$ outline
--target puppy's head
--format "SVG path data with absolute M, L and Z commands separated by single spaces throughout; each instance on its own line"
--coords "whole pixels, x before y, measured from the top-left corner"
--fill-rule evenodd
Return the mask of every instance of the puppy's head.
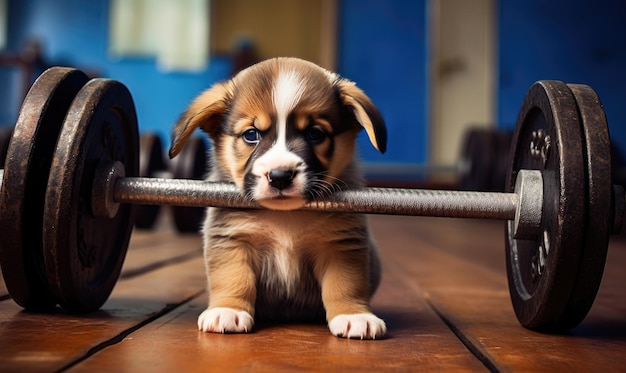
M 196 98 L 174 127 L 170 157 L 175 157 L 194 130 L 200 127 L 212 137 L 214 152 L 213 167 L 220 181 L 234 182 L 248 198 L 252 198 L 267 208 L 285 210 L 299 208 L 309 200 L 320 197 L 353 182 L 347 174 L 353 160 L 356 134 L 364 128 L 371 142 L 379 151 L 384 152 L 386 147 L 386 129 L 382 117 L 370 100 L 355 84 L 309 62 L 293 58 L 279 58 L 264 61 L 241 72 L 229 81 L 215 85 Z

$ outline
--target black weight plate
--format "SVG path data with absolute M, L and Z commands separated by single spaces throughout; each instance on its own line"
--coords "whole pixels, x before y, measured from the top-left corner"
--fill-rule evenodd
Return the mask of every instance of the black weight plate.
M 35 310 L 47 309 L 57 304 L 50 291 L 43 258 L 42 245 L 43 214 L 45 193 L 52 157 L 64 118 L 73 99 L 80 89 L 89 80 L 85 74 L 75 69 L 54 67 L 44 72 L 35 82 L 27 94 L 20 111 L 7 152 L 0 198 L 0 263 L 7 289 L 15 301 L 24 308 Z
M 470 191 L 487 191 L 490 185 L 492 171 L 491 167 L 493 162 L 494 134 L 493 130 L 480 128 L 472 128 L 466 132 L 461 152 L 461 172 L 459 184 L 460 189 Z
M 204 179 L 208 173 L 208 153 L 205 141 L 199 137 L 192 137 L 176 158 L 173 161 L 173 174 L 175 179 L 195 179 L 197 180 Z M 175 225 L 178 231 L 182 233 L 195 232 L 199 231 L 205 215 L 206 208 L 173 206 L 172 208 Z
M 605 265 L 612 223 L 611 219 L 612 209 L 612 191 L 611 148 L 609 132 L 605 113 L 599 98 L 591 87 L 584 85 L 567 85 L 575 96 L 584 130 L 585 157 L 588 185 L 586 201 L 588 205 L 584 233 L 584 247 L 576 283 L 565 312 L 561 319 L 561 324 L 566 328 L 572 328 L 578 325 L 585 317 L 590 310 L 600 285 Z
M 583 250 L 585 218 L 586 181 L 582 129 L 576 102 L 571 91 L 564 83 L 556 81 L 541 81 L 533 85 L 528 92 L 521 108 L 513 139 L 510 168 L 507 177 L 507 191 L 513 192 L 518 169 L 540 169 L 543 176 L 543 210 L 540 232 L 535 240 L 517 240 L 513 238 L 513 222 L 507 223 L 506 236 L 506 262 L 510 293 L 514 309 L 520 323 L 527 328 L 537 330 L 562 330 L 568 327 L 565 314 L 569 300 L 574 290 Z
M 164 159 L 163 146 L 159 136 L 154 133 L 143 133 L 140 137 L 140 153 L 139 157 L 140 177 L 155 177 L 159 172 L 163 172 L 167 169 Z M 158 217 L 160 210 L 160 205 L 137 205 L 135 208 L 135 227 L 142 229 L 149 229 L 153 227 Z
M 71 312 L 86 312 L 97 310 L 108 298 L 118 278 L 127 249 L 133 223 L 133 205 L 122 204 L 113 218 L 97 218 L 91 214 L 91 198 L 95 172 L 99 164 L 119 161 L 124 165 L 126 176 L 138 176 L 138 134 L 135 110 L 132 98 L 125 86 L 116 81 L 96 78 L 85 85 L 77 95 L 69 110 L 60 135 L 50 171 L 55 177 L 49 179 L 44 210 L 44 256 L 52 291 L 58 299 L 61 306 Z

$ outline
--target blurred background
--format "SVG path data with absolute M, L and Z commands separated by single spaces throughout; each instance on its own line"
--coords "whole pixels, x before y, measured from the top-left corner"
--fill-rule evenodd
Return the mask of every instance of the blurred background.
M 463 165 L 469 129 L 508 132 L 514 127 L 520 105 L 529 86 L 539 79 L 554 79 L 592 85 L 604 103 L 616 151 L 626 151 L 626 94 L 622 85 L 626 85 L 626 2 L 613 0 L 162 0 L 0 0 L 0 126 L 13 126 L 22 100 L 33 79 L 49 65 L 76 66 L 94 76 L 111 78 L 124 82 L 134 96 L 141 132 L 156 132 L 167 145 L 171 126 L 193 98 L 214 83 L 224 79 L 253 62 L 273 56 L 295 56 L 311 60 L 357 82 L 381 110 L 389 129 L 388 153 L 380 155 L 369 144 L 365 135 L 360 137 L 360 152 L 369 174 L 379 178 L 408 179 L 429 173 L 450 173 L 454 179 Z M 482 146 L 473 145 L 482 152 L 490 152 Z

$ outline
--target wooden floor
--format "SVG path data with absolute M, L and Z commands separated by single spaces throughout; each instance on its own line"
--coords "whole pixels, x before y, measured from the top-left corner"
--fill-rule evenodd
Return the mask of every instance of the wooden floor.
M 370 221 L 383 258 L 384 280 L 372 304 L 376 313 L 386 320 L 389 330 L 388 338 L 376 341 L 345 340 L 331 336 L 324 324 L 261 324 L 249 335 L 204 334 L 196 330 L 196 319 L 206 303 L 205 282 L 199 237 L 192 235 L 179 236 L 166 227 L 157 232 L 134 232 L 122 276 L 109 300 L 100 311 L 89 315 L 33 314 L 22 311 L 8 296 L 4 285 L 0 283 L 0 372 L 182 372 L 205 371 L 289 371 L 302 370 L 325 371 L 439 371 L 626 372 L 626 241 L 623 236 L 612 239 L 603 283 L 593 308 L 584 323 L 567 335 L 546 335 L 526 330 L 517 323 L 509 299 L 505 272 L 502 222 L 428 218 L 372 216 Z

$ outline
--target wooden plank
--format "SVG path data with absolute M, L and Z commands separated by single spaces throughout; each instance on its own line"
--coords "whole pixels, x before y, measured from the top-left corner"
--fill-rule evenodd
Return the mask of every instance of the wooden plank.
M 134 231 L 130 242 L 121 277 L 122 278 L 132 277 L 173 263 L 182 262 L 194 257 L 198 257 L 202 255 L 202 241 L 199 234 L 178 234 L 173 228 L 163 228 L 151 231 L 139 230 Z
M 176 306 L 203 292 L 206 286 L 202 257 L 158 269 L 144 276 L 137 276 L 118 283 L 111 297 L 99 311 L 88 315 L 68 315 L 61 312 L 54 314 L 37 314 L 24 312 L 15 303 L 7 301 L 0 303 L 0 371 L 12 372 L 16 371 L 25 372 L 56 371 L 87 355 L 92 351 L 104 347 L 121 335 L 137 328 L 161 314 L 167 313 Z
M 496 244 L 494 239 L 503 240 L 503 232 L 496 225 L 483 224 L 481 229 L 468 230 L 463 228 L 464 222 L 454 220 L 438 221 L 430 219 L 386 217 L 382 219 L 375 219 L 374 230 L 384 248 L 395 242 L 397 250 L 385 251 L 385 259 L 401 266 L 426 293 L 431 305 L 461 338 L 479 355 L 483 355 L 496 370 L 549 371 L 626 371 L 623 361 L 626 354 L 626 300 L 623 293 L 623 284 L 626 279 L 623 269 L 626 264 L 626 252 L 617 242 L 612 242 L 603 283 L 594 306 L 587 318 L 580 326 L 567 335 L 552 335 L 533 332 L 523 328 L 517 322 L 509 299 L 504 258 L 504 243 Z M 414 242 L 414 236 L 423 234 L 430 237 L 430 244 L 417 249 L 406 245 L 397 245 L 398 241 Z M 453 238 L 451 232 L 464 232 L 461 237 Z M 393 239 L 383 234 L 387 230 L 393 230 Z M 446 245 L 439 245 L 433 237 L 439 237 Z M 495 257 L 500 264 L 500 269 L 494 269 Z M 456 240 L 455 244 L 450 247 L 450 240 Z M 436 235 L 433 230 L 443 231 Z M 489 264 L 482 265 L 482 260 Z
M 402 370 L 468 372 L 485 371 L 485 367 L 458 340 L 421 297 L 414 286 L 408 286 L 402 273 L 394 265 L 385 267 L 385 278 L 373 303 L 374 310 L 388 322 L 389 338 L 377 341 L 346 340 L 332 336 L 324 324 L 259 324 L 252 334 L 226 335 L 197 332 L 196 327 L 196 318 L 206 305 L 206 295 L 199 297 L 130 335 L 122 341 L 102 351 L 72 368 L 70 372 L 86 372 L 103 371 L 132 372 L 147 370 L 159 372 L 212 370 L 217 371 L 292 371 L 305 370 L 328 371 L 347 370 L 370 371 Z

